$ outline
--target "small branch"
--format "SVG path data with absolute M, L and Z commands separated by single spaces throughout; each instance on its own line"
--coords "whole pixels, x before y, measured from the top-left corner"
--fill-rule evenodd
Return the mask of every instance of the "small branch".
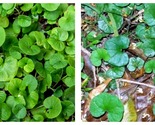
M 117 88 L 117 94 L 119 98 L 120 99 L 121 99 L 120 90 L 120 85 L 119 87 L 120 82 L 119 84 L 120 81 L 118 81 L 116 82 Z
M 127 82 L 128 83 L 140 85 L 149 87 L 155 89 L 155 86 L 148 84 L 134 81 L 123 79 L 118 79 L 118 81 Z
M 144 12 L 144 9 L 141 10 L 130 18 L 129 20 L 131 20 L 138 16 Z

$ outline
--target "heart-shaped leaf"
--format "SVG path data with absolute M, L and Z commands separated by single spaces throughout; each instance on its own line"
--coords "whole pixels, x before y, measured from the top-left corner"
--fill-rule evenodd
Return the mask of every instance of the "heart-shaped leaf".
M 31 18 L 29 16 L 23 15 L 19 15 L 18 18 L 18 25 L 22 27 L 27 27 L 31 25 Z
M 26 107 L 27 109 L 31 109 L 34 108 L 34 107 L 38 102 L 39 97 L 37 92 L 35 91 L 33 91 L 25 98 L 26 102 Z
M 25 54 L 30 55 L 36 55 L 40 53 L 40 48 L 36 45 L 34 45 L 34 41 L 27 35 L 26 36 L 25 34 L 23 38 L 19 40 L 19 47 Z
M 136 57 L 138 58 L 131 57 L 129 60 L 129 64 L 127 66 L 128 70 L 130 71 L 134 71 L 137 69 L 135 68 L 141 69 L 142 68 L 144 64 L 144 60 L 140 59 L 142 58 Z
M 154 63 L 155 65 L 155 60 L 152 60 L 148 61 L 145 63 L 144 68 L 146 73 L 151 73 L 151 72 L 155 73 L 155 67 Z
M 121 36 L 120 34 L 120 36 L 112 38 L 106 41 L 105 46 L 105 48 L 108 52 L 110 56 L 110 59 L 108 61 L 109 63 L 115 66 L 123 66 L 127 64 L 128 62 L 128 56 L 127 54 L 122 52 L 123 49 L 127 49 L 129 45 L 129 41 L 128 37 L 124 36 Z
M 105 113 L 106 112 L 108 112 L 108 119 L 109 121 L 113 121 L 117 122 L 121 120 L 123 115 L 124 110 L 123 103 L 114 95 L 113 95 L 106 93 L 102 93 L 98 95 L 91 100 L 90 107 L 90 113 L 95 117 L 99 117 Z
M 61 113 L 62 107 L 60 99 L 54 96 L 49 96 L 51 97 L 46 98 L 43 103 L 43 105 L 47 108 L 47 112 L 45 113 L 48 118 L 55 118 L 56 117 Z
M 106 74 L 107 76 L 113 79 L 119 78 L 123 76 L 125 69 L 124 67 L 115 67 L 110 69 L 106 72 Z
M 90 58 L 91 61 L 94 66 L 100 66 L 101 64 L 102 59 L 106 61 L 108 61 L 110 57 L 108 53 L 105 49 L 100 48 L 95 50 L 94 50 L 91 55 Z

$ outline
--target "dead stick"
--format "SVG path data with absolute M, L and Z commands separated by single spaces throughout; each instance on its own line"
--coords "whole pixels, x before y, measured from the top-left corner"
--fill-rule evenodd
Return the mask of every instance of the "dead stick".
M 127 82 L 133 84 L 135 84 L 149 87 L 155 89 L 155 86 L 148 84 L 134 81 L 123 79 L 118 79 L 118 81 Z

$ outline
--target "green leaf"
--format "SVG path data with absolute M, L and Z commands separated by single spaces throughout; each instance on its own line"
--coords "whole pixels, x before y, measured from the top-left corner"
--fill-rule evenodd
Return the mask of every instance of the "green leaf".
M 14 4 L 12 3 L 3 3 L 2 6 L 5 10 L 9 10 L 9 9 L 13 8 Z
M 155 8 L 155 4 L 145 4 L 144 18 L 145 22 L 150 26 L 151 26 L 155 25 L 155 13 L 154 15 Z
M 19 94 L 22 88 L 23 87 L 24 87 L 22 84 L 22 80 L 17 78 L 15 78 L 11 80 L 8 84 L 8 90 L 10 93 L 11 94 L 16 97 L 18 97 Z M 22 86 L 21 87 L 21 85 L 22 85 Z
M 13 114 L 19 119 L 21 119 L 25 117 L 27 112 L 25 107 L 21 104 L 18 104 L 14 106 L 12 110 Z
M 106 72 L 106 74 L 107 76 L 113 79 L 120 78 L 123 76 L 125 69 L 124 67 L 115 67 L 110 69 Z
M 53 11 L 57 9 L 60 5 L 60 3 L 41 3 L 41 6 L 48 11 Z
M 67 31 L 71 31 L 75 30 L 75 13 L 74 9 L 71 10 L 70 8 L 69 10 L 69 6 L 67 10 L 64 15 L 64 16 L 59 19 L 58 23 L 62 29 L 66 30 Z M 70 6 L 71 9 L 73 7 L 71 6 Z
M 91 100 L 90 107 L 90 113 L 95 117 L 99 117 L 104 114 L 106 113 L 104 112 L 108 112 L 108 120 L 111 121 L 119 122 L 122 118 L 124 110 L 123 103 L 114 95 L 113 95 L 106 93 L 102 93 L 98 95 Z
M 64 92 L 63 96 L 63 100 L 68 100 L 74 103 L 75 105 L 75 97 L 74 99 L 75 95 L 75 86 L 74 86 L 67 88 Z
M 6 34 L 4 28 L 0 26 L 0 38 L 1 38 L 0 42 L 0 46 L 2 46 L 5 41 L 6 37 Z
M 43 105 L 47 108 L 47 112 L 45 113 L 47 117 L 51 119 L 56 117 L 61 113 L 62 107 L 60 99 L 54 96 L 49 96 L 51 97 L 46 98 L 43 103 Z
M 30 58 L 24 57 L 22 59 L 18 61 L 18 65 L 21 69 L 22 68 L 28 73 L 32 72 L 34 69 L 34 63 L 33 62 Z
M 135 68 L 141 69 L 142 68 L 144 64 L 144 60 L 140 59 L 142 58 L 136 57 L 138 58 L 131 57 L 129 60 L 129 64 L 127 66 L 128 70 L 130 71 L 134 71 L 137 69 Z
M 19 48 L 20 47 L 15 46 L 11 46 L 9 50 L 9 54 L 14 58 L 17 59 L 21 59 L 22 55 L 21 56 L 21 52 Z
M 101 18 L 98 22 L 98 27 L 106 33 L 113 33 L 114 29 L 113 31 L 113 27 L 111 21 L 109 17 L 107 18 L 103 17 L 105 18 Z M 115 19 L 117 29 L 119 29 L 122 25 L 123 24 L 123 20 L 122 16 L 116 14 L 112 14 L 114 19 Z
M 30 55 L 36 55 L 40 53 L 40 48 L 36 45 L 34 45 L 34 41 L 28 36 L 26 35 L 25 34 L 23 38 L 19 40 L 19 47 L 25 54 Z
M 1 16 L 0 17 L 0 26 L 4 28 L 8 27 L 9 25 L 9 19 L 8 18 L 4 16 L 5 17 Z
M 37 105 L 39 97 L 37 92 L 33 91 L 25 98 L 26 100 L 26 107 L 27 109 L 31 109 L 35 107 Z
M 115 5 L 121 7 L 125 7 L 129 5 L 129 3 L 115 3 Z
M 16 18 L 13 23 L 13 31 L 17 34 L 19 34 L 21 30 L 21 28 L 18 24 L 18 19 Z
M 6 96 L 7 96 L 5 92 L 4 91 L 0 91 L 0 104 L 4 102 L 6 100 Z
M 73 114 L 75 111 L 75 107 L 73 103 L 70 101 L 66 100 L 61 102 L 62 104 L 62 112 L 65 118 L 66 116 L 67 120 L 72 114 L 73 116 Z
M 35 120 L 36 121 L 41 122 L 42 121 L 43 122 L 44 121 L 44 117 L 42 115 L 36 114 L 37 115 L 33 115 L 33 117 Z
M 3 120 L 4 120 L 4 121 L 9 119 L 11 115 L 11 111 L 10 107 L 6 104 L 5 103 L 1 103 L 0 108 L 0 113 L 1 111 L 0 115 L 0 119 Z
M 151 72 L 155 73 L 155 67 L 154 63 L 155 65 L 155 60 L 152 60 L 148 61 L 145 63 L 144 68 L 146 73 L 151 73 Z
M 51 46 L 51 47 L 57 51 L 63 51 L 65 47 L 65 44 L 61 41 L 57 40 L 54 38 L 51 37 L 47 40 L 48 42 Z
M 123 66 L 127 64 L 128 62 L 128 56 L 127 54 L 122 52 L 123 49 L 127 49 L 129 45 L 129 41 L 128 37 L 124 36 L 119 35 L 121 36 L 110 38 L 112 39 L 107 40 L 105 44 L 105 48 L 108 52 L 110 56 L 110 58 L 108 62 L 113 65 L 116 66 Z
M 155 116 L 155 104 L 153 104 L 153 113 Z
M 9 56 L 8 58 L 7 56 L 4 62 L 4 64 L 0 65 L 0 81 L 8 81 L 12 79 L 16 76 L 18 68 L 17 64 L 17 60 Z
M 22 4 L 24 5 L 20 7 L 22 11 L 27 12 L 25 11 L 29 11 L 33 6 L 33 3 L 24 3 L 26 4 Z
M 30 93 L 36 89 L 38 84 L 38 82 L 35 77 L 29 74 L 28 74 L 23 78 L 22 85 L 27 86 L 28 86 L 29 93 Z M 26 89 L 24 88 L 24 86 L 22 90 Z
M 63 81 L 68 87 L 72 87 L 71 86 L 75 85 L 75 68 L 71 66 L 68 66 L 66 69 L 67 77 L 64 78 Z
M 100 66 L 101 64 L 102 59 L 106 61 L 108 61 L 110 57 L 108 53 L 105 49 L 99 48 L 95 50 L 94 50 L 91 55 L 90 58 L 90 60 L 94 66 Z
M 29 16 L 23 15 L 19 15 L 18 18 L 18 25 L 22 27 L 27 27 L 31 25 L 31 18 Z
M 50 63 L 54 68 L 59 69 L 63 68 L 67 66 L 67 64 L 66 60 L 65 60 L 63 55 L 58 53 L 55 54 L 54 53 L 50 60 Z

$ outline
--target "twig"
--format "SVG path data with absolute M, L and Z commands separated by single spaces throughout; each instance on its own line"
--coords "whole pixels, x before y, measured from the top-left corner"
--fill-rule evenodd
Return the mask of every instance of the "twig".
M 118 79 L 118 81 L 127 82 L 128 83 L 140 85 L 149 87 L 155 89 L 155 86 L 148 84 L 134 81 L 123 79 Z
M 120 85 L 119 87 L 120 82 L 119 84 L 120 81 L 118 81 L 116 82 L 117 88 L 117 94 L 119 98 L 120 99 L 121 99 L 120 90 Z
M 130 18 L 129 20 L 131 20 L 138 16 L 144 12 L 144 9 L 141 10 Z

